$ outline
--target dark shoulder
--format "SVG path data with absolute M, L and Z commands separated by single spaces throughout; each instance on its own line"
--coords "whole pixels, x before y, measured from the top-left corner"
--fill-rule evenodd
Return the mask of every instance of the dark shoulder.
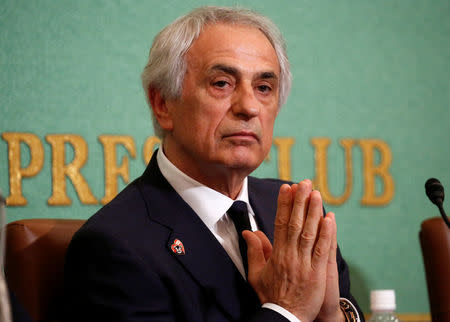
M 258 178 L 250 176 L 249 175 L 248 180 L 249 186 L 254 187 L 260 187 L 270 189 L 274 189 L 279 190 L 280 186 L 284 184 L 293 184 L 293 182 L 278 179 L 272 178 Z
M 121 191 L 115 198 L 105 205 L 89 218 L 86 222 L 75 235 L 74 240 L 78 237 L 93 234 L 99 236 L 103 235 L 120 236 L 131 234 L 139 228 L 141 228 L 143 224 L 148 222 L 148 218 L 146 210 L 146 206 L 137 183 L 139 179 L 137 179 Z
M 274 185 L 279 187 L 283 184 L 293 184 L 293 182 L 279 179 L 273 178 L 259 178 L 251 176 L 248 177 L 249 182 L 251 182 L 255 184 L 261 184 Z
M 248 185 L 249 193 L 253 196 L 264 199 L 268 197 L 275 196 L 276 197 L 282 184 L 292 184 L 291 182 L 278 179 L 268 178 L 259 178 L 248 176 Z

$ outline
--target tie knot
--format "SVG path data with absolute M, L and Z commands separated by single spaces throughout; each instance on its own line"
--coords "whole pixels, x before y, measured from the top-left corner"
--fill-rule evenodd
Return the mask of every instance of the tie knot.
M 231 213 L 229 212 L 236 213 L 234 212 L 244 213 L 248 213 L 247 206 L 247 205 L 244 201 L 238 200 L 236 201 L 234 201 L 232 205 L 229 209 L 228 212 Z
M 248 213 L 247 204 L 243 201 L 238 201 L 240 200 L 236 201 L 235 201 L 229 209 L 228 214 L 233 221 L 239 234 L 244 230 L 251 230 L 251 228 Z

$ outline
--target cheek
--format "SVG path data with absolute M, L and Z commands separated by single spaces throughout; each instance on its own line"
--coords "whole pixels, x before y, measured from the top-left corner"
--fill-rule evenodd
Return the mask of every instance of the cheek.
M 275 122 L 276 114 L 272 115 L 273 114 L 269 114 L 263 121 L 264 133 L 265 136 L 269 136 L 271 137 L 273 133 L 273 130 Z
M 222 102 L 215 102 L 215 104 L 208 105 L 204 110 L 204 119 L 205 127 L 211 135 L 220 135 L 220 129 L 226 127 L 229 120 L 227 114 L 228 109 L 227 105 Z
M 219 113 L 214 113 L 214 109 L 209 109 L 205 109 L 197 110 L 194 114 L 188 117 L 189 121 L 185 120 L 184 121 L 186 125 L 185 134 L 196 138 L 197 144 L 202 145 L 209 145 L 213 140 L 214 142 L 219 135 L 220 137 L 220 129 L 222 122 L 222 118 Z

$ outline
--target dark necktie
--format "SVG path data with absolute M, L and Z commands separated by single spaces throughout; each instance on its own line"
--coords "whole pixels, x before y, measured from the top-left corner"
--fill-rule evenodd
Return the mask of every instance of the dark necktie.
M 235 201 L 232 205 L 227 212 L 230 217 L 233 221 L 237 232 L 238 233 L 239 247 L 245 271 L 246 277 L 248 272 L 247 251 L 247 246 L 245 241 L 241 234 L 245 230 L 251 230 L 251 227 L 246 203 L 242 201 Z

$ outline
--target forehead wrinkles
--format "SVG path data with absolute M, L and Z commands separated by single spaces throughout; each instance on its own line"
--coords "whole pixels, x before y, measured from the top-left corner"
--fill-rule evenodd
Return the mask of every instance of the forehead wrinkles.
M 280 68 L 277 56 L 275 50 L 269 40 L 259 29 L 252 27 L 238 25 L 214 24 L 205 27 L 199 36 L 193 43 L 185 55 L 186 62 L 188 67 L 195 69 L 201 68 L 207 70 L 212 65 L 223 63 L 234 67 L 250 67 L 255 70 L 255 60 L 258 60 L 257 66 L 262 69 L 258 71 L 272 71 L 280 74 Z M 267 64 L 267 66 L 262 65 Z

